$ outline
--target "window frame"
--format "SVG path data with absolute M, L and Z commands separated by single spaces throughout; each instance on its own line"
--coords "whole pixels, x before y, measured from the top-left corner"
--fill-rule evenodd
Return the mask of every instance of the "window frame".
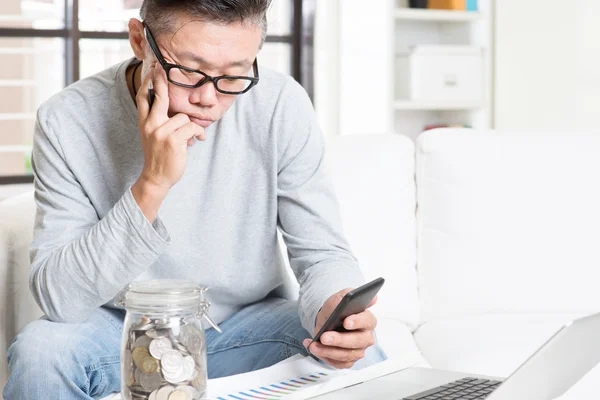
M 12 28 L 0 27 L 0 38 L 62 38 L 65 42 L 65 66 L 64 77 L 65 87 L 80 79 L 80 54 L 79 43 L 81 39 L 128 39 L 128 32 L 83 31 L 79 29 L 79 0 L 65 0 L 65 26 L 61 29 Z M 292 7 L 291 33 L 287 35 L 267 35 L 266 43 L 284 43 L 291 45 L 291 74 L 307 91 L 311 99 L 313 98 L 314 67 L 313 62 L 314 12 L 316 5 L 316 0 L 288 0 L 293 2 Z M 33 175 L 19 175 L 17 176 L 0 176 L 0 185 L 12 184 L 33 183 Z

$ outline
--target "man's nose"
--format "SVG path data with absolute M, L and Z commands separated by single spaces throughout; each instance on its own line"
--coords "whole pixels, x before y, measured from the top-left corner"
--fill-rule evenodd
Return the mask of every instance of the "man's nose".
M 214 83 L 209 81 L 203 85 L 197 88 L 191 89 L 190 98 L 190 102 L 194 104 L 198 104 L 202 106 L 212 106 L 216 104 L 217 100 L 217 91 Z

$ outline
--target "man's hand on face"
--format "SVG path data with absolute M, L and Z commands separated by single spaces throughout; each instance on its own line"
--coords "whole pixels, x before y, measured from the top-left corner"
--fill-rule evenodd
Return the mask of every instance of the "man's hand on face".
M 141 175 L 132 187 L 132 193 L 137 203 L 148 220 L 153 222 L 158 212 L 159 207 L 171 187 L 181 179 L 187 164 L 187 147 L 193 145 L 194 136 L 199 140 L 205 140 L 204 128 L 190 121 L 189 117 L 182 113 L 177 114 L 172 117 L 168 116 L 169 106 L 168 83 L 165 71 L 160 64 L 156 63 L 146 73 L 136 97 L 138 112 L 138 125 L 144 157 L 144 164 Z M 151 110 L 149 104 L 148 85 L 151 80 L 155 93 L 155 98 Z
M 309 339 L 306 339 L 303 344 L 314 355 L 328 364 L 336 368 L 351 368 L 355 362 L 363 358 L 365 354 L 366 349 L 374 344 L 374 330 L 377 324 L 377 320 L 374 314 L 368 309 L 360 313 L 348 316 L 344 321 L 344 327 L 349 332 L 343 332 L 329 331 L 322 334 L 319 342 L 313 342 Z M 347 293 L 353 289 L 345 289 L 329 297 L 317 315 L 316 324 L 313 336 L 315 336 L 344 296 Z M 371 302 L 368 307 L 369 308 L 377 302 L 377 296 Z
M 140 133 L 144 155 L 144 166 L 141 178 L 159 187 L 169 189 L 180 180 L 185 170 L 187 159 L 187 147 L 193 144 L 193 137 L 204 140 L 204 128 L 190 121 L 189 117 L 182 113 L 177 114 L 170 118 L 168 116 L 169 105 L 168 84 L 166 74 L 160 64 L 156 63 L 145 76 L 136 98 L 138 109 L 138 128 Z M 149 106 L 148 93 L 148 83 L 151 79 L 156 96 L 151 110 Z

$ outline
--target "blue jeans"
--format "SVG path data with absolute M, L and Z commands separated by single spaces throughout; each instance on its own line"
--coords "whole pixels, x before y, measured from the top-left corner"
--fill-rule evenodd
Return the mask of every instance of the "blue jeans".
M 63 400 L 100 398 L 120 390 L 120 349 L 124 312 L 116 309 L 100 308 L 81 324 L 68 324 L 51 322 L 44 318 L 28 324 L 17 337 L 7 352 L 11 375 L 3 393 L 6 400 L 43 399 L 59 399 Z M 220 324 L 223 335 L 210 328 L 206 332 L 209 379 L 246 372 L 270 366 L 296 354 L 308 355 L 301 342 L 310 335 L 301 325 L 297 312 L 297 303 L 279 298 L 269 298 L 245 308 Z M 367 350 L 365 357 L 354 365 L 357 369 L 384 360 L 385 354 L 375 345 Z

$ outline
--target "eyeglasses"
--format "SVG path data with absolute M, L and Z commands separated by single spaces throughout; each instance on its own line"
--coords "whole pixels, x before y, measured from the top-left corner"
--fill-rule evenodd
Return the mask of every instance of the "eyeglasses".
M 259 77 L 257 59 L 255 58 L 253 65 L 253 69 L 254 77 L 244 76 L 227 75 L 214 77 L 208 75 L 201 71 L 175 64 L 169 63 L 166 61 L 159 50 L 155 39 L 145 22 L 143 23 L 146 39 L 154 54 L 165 71 L 169 82 L 178 86 L 188 88 L 197 88 L 208 82 L 212 82 L 218 92 L 231 95 L 239 95 L 247 92 L 259 82 Z

